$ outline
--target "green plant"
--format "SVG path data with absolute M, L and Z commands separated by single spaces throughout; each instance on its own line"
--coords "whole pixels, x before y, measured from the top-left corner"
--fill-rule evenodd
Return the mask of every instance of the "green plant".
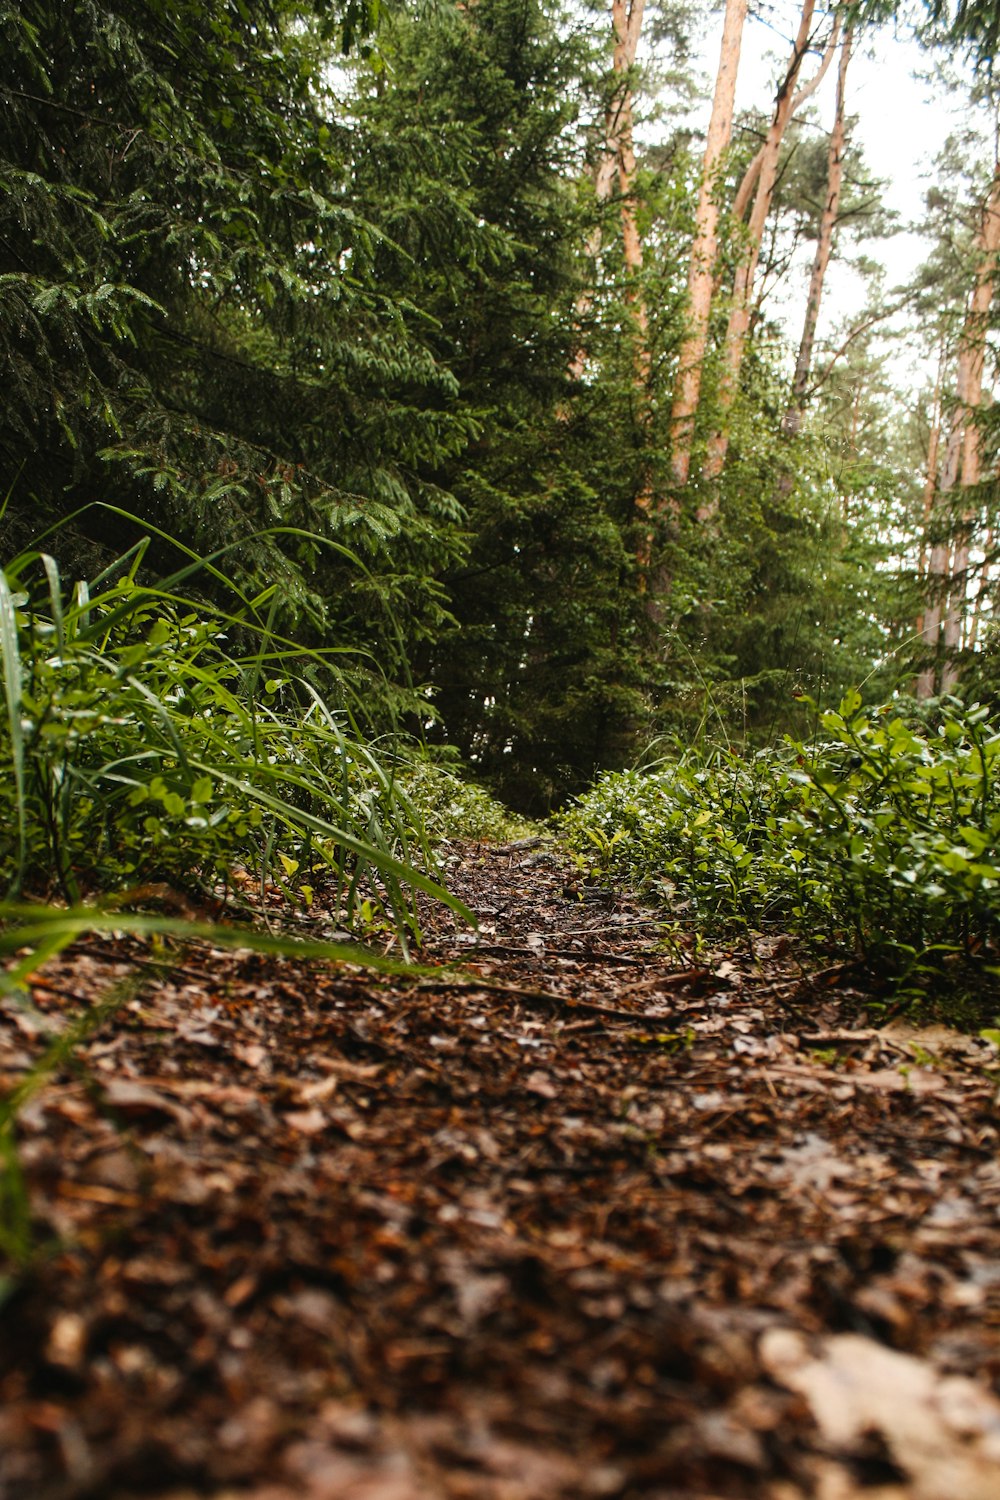
M 270 932 L 123 912 L 121 906 L 142 900 L 151 883 L 230 885 L 246 871 L 309 904 L 317 871 L 330 872 L 343 919 L 362 932 L 393 931 L 405 956 L 409 934 L 419 934 L 414 894 L 418 889 L 471 916 L 435 879 L 429 840 L 417 802 L 403 791 L 401 775 L 411 756 L 402 741 L 367 744 L 355 712 L 361 668 L 336 649 L 306 650 L 271 629 L 271 590 L 251 599 L 232 588 L 229 611 L 190 595 L 187 582 L 200 569 L 222 584 L 221 559 L 186 558 L 181 569 L 152 587 L 138 580 L 148 537 L 91 581 L 65 587 L 53 556 L 36 550 L 18 556 L 0 575 L 0 655 L 5 711 L 0 719 L 0 871 L 9 893 L 0 906 L 0 990 L 19 998 L 33 970 L 76 938 L 97 931 L 211 940 L 214 946 L 252 946 L 259 951 L 399 968 L 353 945 L 302 941 Z M 16 1142 L 17 1112 L 56 1070 L 80 1066 L 76 1048 L 134 992 L 126 984 L 74 1019 L 0 1105 L 0 1253 L 17 1273 L 38 1250 Z M 22 892 L 48 899 L 38 904 L 10 899 Z M 0 1277 L 0 1301 L 14 1283 Z
M 1000 726 L 990 723 L 987 709 L 945 700 L 929 722 L 903 715 L 893 705 L 865 710 L 858 692 L 850 692 L 835 710 L 820 714 L 816 738 L 809 744 L 786 739 L 780 746 L 743 757 L 730 750 L 692 751 L 650 773 L 626 772 L 604 778 L 559 820 L 564 835 L 604 876 L 643 883 L 704 929 L 786 928 L 812 941 L 849 947 L 886 975 L 902 994 L 975 972 L 987 993 L 1000 971 L 997 937 L 1000 901 Z
M 428 835 L 433 837 L 486 842 L 502 842 L 532 833 L 535 825 L 513 814 L 481 787 L 462 778 L 452 766 L 426 754 L 413 760 L 401 773 L 401 783 L 418 809 Z
M 793 854 L 804 907 L 852 933 L 858 949 L 869 956 L 884 955 L 899 973 L 939 974 L 951 958 L 960 957 L 993 967 L 1000 902 L 1000 726 L 990 724 L 987 709 L 945 701 L 932 725 L 909 721 L 891 708 L 863 710 L 859 693 L 851 693 L 820 721 L 828 740 L 808 751 L 799 747 L 803 765 L 793 773 L 799 796 L 779 829 L 780 845 Z
M 0 867 L 10 892 L 55 893 L 70 903 L 159 881 L 231 883 L 235 872 L 250 870 L 258 880 L 306 885 L 317 868 L 332 872 L 348 923 L 357 915 L 362 899 L 375 904 L 402 938 L 419 929 L 412 892 L 419 889 L 457 905 L 433 877 L 433 860 L 418 809 L 402 789 L 398 773 L 407 756 L 400 743 L 366 744 L 353 709 L 357 688 L 337 648 L 307 650 L 273 633 L 266 620 L 272 590 L 250 599 L 235 592 L 228 612 L 192 597 L 185 587 L 200 558 L 151 588 L 137 578 L 146 543 L 141 543 L 94 580 L 65 589 L 55 559 L 39 551 L 22 554 L 0 576 L 0 654 L 7 714 L 0 729 Z
M 744 759 L 728 748 L 690 753 L 651 772 L 627 771 L 607 776 L 556 821 L 574 848 L 589 855 L 595 870 L 614 879 L 637 881 L 670 901 L 673 913 L 706 928 L 759 921 L 773 896 L 762 876 L 759 856 L 768 834 L 767 823 L 788 787 L 789 768 L 761 754 Z

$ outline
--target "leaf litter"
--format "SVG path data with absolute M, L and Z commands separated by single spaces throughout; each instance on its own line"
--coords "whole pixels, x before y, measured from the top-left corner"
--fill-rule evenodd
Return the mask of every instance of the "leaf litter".
M 25 1270 L 10 1270 L 0 1320 L 0 1497 L 4 1500 L 236 1500 L 863 1500 L 990 1500 L 1000 1492 L 1000 1190 L 997 1048 L 956 1034 L 881 1022 L 860 991 L 798 969 L 788 944 L 694 958 L 666 942 L 661 920 L 634 900 L 580 891 L 554 851 L 454 849 L 450 884 L 482 918 L 478 940 L 428 910 L 422 974 L 411 981 L 199 944 L 177 951 L 174 971 L 157 972 L 136 940 L 81 942 L 43 967 L 26 1011 L 5 1000 L 0 1011 L 0 1082 L 17 1087 L 55 1035 L 114 986 L 139 973 L 142 984 L 21 1109 L 17 1136 L 36 1249 Z

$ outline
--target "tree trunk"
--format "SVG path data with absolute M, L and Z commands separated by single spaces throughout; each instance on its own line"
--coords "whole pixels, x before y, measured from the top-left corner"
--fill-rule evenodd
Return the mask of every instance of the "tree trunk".
M 933 696 L 938 689 L 939 669 L 940 630 L 950 568 L 950 540 L 941 535 L 932 545 L 927 566 L 925 597 L 927 601 L 922 620 L 922 637 L 933 650 L 932 658 L 917 676 L 915 691 L 918 698 L 923 699 Z M 961 425 L 959 415 L 956 411 L 946 450 L 944 467 L 932 512 L 941 507 L 954 488 L 957 481 L 961 451 Z
M 824 76 L 834 52 L 839 31 L 839 15 L 835 20 L 820 68 L 812 81 L 796 95 L 795 88 L 804 58 L 810 46 L 815 0 L 804 0 L 799 26 L 785 78 L 777 93 L 774 114 L 763 147 L 745 177 L 755 179 L 756 186 L 746 234 L 746 247 L 736 269 L 718 393 L 718 426 L 710 438 L 704 472 L 707 479 L 717 479 L 724 466 L 729 440 L 729 418 L 736 395 L 751 315 L 753 286 L 766 222 L 777 181 L 780 147 L 795 106 L 810 96 Z M 714 504 L 704 507 L 702 517 L 707 520 L 714 511 Z M 737 203 L 747 197 L 742 184 Z
M 643 428 L 647 426 L 650 365 L 647 309 L 639 276 L 643 267 L 643 252 L 638 228 L 633 188 L 636 165 L 634 146 L 634 119 L 630 72 L 634 66 L 644 9 L 644 0 L 612 0 L 612 16 L 616 39 L 613 66 L 619 84 L 607 118 L 607 143 L 615 162 L 620 206 L 625 293 L 631 309 L 635 336 L 635 376 L 640 422 Z M 648 462 L 642 461 L 634 507 L 641 523 L 636 548 L 640 592 L 646 592 L 652 557 L 652 521 L 655 507 L 648 474 Z
M 938 486 L 938 462 L 940 443 L 942 415 L 941 402 L 945 360 L 943 342 L 940 351 L 932 405 L 931 425 L 929 430 L 925 482 L 922 500 L 922 527 L 917 569 L 918 579 L 922 581 L 926 577 L 928 563 L 926 541 L 935 504 Z M 919 637 L 924 633 L 926 611 L 922 610 L 917 619 L 916 632 Z M 915 682 L 914 693 L 918 689 Z
M 985 561 L 977 582 L 977 586 L 968 627 L 966 645 L 969 650 L 974 649 L 981 627 L 984 601 L 990 596 L 991 577 L 990 558 L 995 546 L 995 537 L 992 525 L 987 532 L 984 544 Z
M 688 331 L 679 353 L 678 371 L 671 414 L 671 474 L 674 487 L 682 487 L 689 477 L 695 418 L 699 400 L 702 372 L 706 346 L 718 243 L 718 206 L 716 198 L 719 170 L 731 137 L 735 93 L 743 29 L 749 0 L 727 0 L 719 63 L 704 156 L 688 279 Z
M 798 432 L 806 402 L 817 325 L 824 283 L 831 257 L 833 237 L 837 223 L 846 145 L 845 112 L 846 77 L 850 61 L 853 39 L 853 25 L 848 25 L 843 38 L 838 76 L 834 123 L 830 138 L 827 166 L 827 187 L 811 274 L 804 322 L 792 385 L 790 401 L 785 413 L 783 428 L 787 436 L 794 437 Z
M 979 483 L 981 467 L 978 413 L 983 401 L 983 378 L 989 317 L 994 294 L 1000 238 L 1000 163 L 996 165 L 989 196 L 984 205 L 976 241 L 977 257 L 975 279 L 962 330 L 957 363 L 956 408 L 937 506 L 956 506 L 955 490 L 970 490 Z M 961 531 L 952 548 L 940 542 L 932 550 L 928 582 L 936 585 L 924 618 L 923 639 L 933 648 L 934 658 L 918 677 L 918 697 L 951 691 L 958 680 L 957 652 L 960 648 L 962 624 L 967 608 L 966 581 L 973 514 L 971 504 L 961 509 Z M 945 655 L 938 674 L 938 660 L 943 645 Z
M 635 61 L 646 0 L 612 0 L 612 20 L 615 37 L 613 60 L 615 88 L 605 116 L 604 152 L 595 171 L 595 192 L 598 204 L 609 202 L 617 186 L 620 199 L 623 253 L 627 274 L 633 275 L 642 269 L 643 260 L 632 191 L 635 173 L 634 118 L 630 73 Z M 633 306 L 642 355 L 648 365 L 646 350 L 646 308 L 640 292 L 635 291 Z M 586 250 L 589 259 L 596 262 L 602 243 L 602 229 L 599 223 L 588 238 Z M 586 350 L 581 343 L 570 364 L 570 376 L 580 379 L 586 366 Z M 582 320 L 588 311 L 592 300 L 588 292 L 577 300 L 577 317 Z
M 618 102 L 608 142 L 614 145 L 621 210 L 624 259 L 627 271 L 634 272 L 642 269 L 643 258 L 636 220 L 633 187 L 635 171 L 633 98 L 629 77 L 630 70 L 634 66 L 644 9 L 644 0 L 613 0 L 612 13 L 616 39 L 613 66 L 620 78 Z
M 761 167 L 766 155 L 767 147 L 766 142 L 758 151 L 746 170 L 733 202 L 731 213 L 738 222 L 745 218 L 755 188 L 759 179 Z M 794 119 L 802 106 L 813 95 L 827 73 L 835 51 L 837 35 L 839 31 L 839 19 L 837 19 L 824 50 L 817 73 L 794 97 L 788 119 Z
M 599 204 L 609 202 L 617 185 L 627 297 L 631 309 L 635 334 L 635 378 L 642 425 L 647 425 L 650 364 L 647 309 L 639 275 L 643 267 L 643 252 L 638 227 L 634 197 L 635 159 L 633 99 L 630 74 L 635 62 L 646 0 L 612 0 L 612 18 L 615 40 L 613 59 L 615 86 L 605 117 L 604 153 L 595 171 L 595 192 Z M 634 507 L 643 524 L 636 549 L 640 589 L 645 592 L 651 559 L 653 499 L 648 478 L 648 464 L 643 463 Z M 570 378 L 581 379 L 586 367 L 587 351 L 582 339 L 570 363 Z M 595 263 L 602 244 L 602 227 L 598 222 L 586 245 L 588 257 Z M 582 322 L 593 300 L 588 292 L 576 301 L 577 318 Z

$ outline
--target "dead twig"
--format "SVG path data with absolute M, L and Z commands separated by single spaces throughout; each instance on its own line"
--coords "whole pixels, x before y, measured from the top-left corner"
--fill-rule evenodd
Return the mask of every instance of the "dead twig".
M 659 1031 L 679 1020 L 686 1020 L 694 1011 L 676 1011 L 655 1016 L 602 1005 L 545 990 L 533 990 L 481 978 L 475 981 L 454 979 L 449 981 L 421 981 L 417 987 L 420 991 L 479 990 L 492 994 L 511 996 L 525 1003 L 545 1007 L 551 1011 L 564 1011 L 574 1015 L 593 1016 L 625 1023 L 642 1030 Z
M 508 955 L 542 958 L 563 958 L 589 964 L 597 962 L 643 967 L 650 961 L 634 955 L 621 955 L 591 950 L 583 951 L 554 949 L 546 947 L 534 948 L 527 946 L 489 943 L 476 945 L 472 951 L 478 954 L 487 954 L 499 956 Z

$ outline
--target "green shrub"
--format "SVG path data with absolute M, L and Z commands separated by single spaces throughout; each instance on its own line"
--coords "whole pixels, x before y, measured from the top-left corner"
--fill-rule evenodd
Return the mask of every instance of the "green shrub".
M 407 767 L 401 778 L 407 794 L 416 805 L 429 835 L 438 838 L 499 843 L 530 834 L 535 826 L 514 814 L 481 787 L 462 778 L 456 769 L 424 754 Z
M 417 930 L 412 888 L 451 900 L 426 871 L 434 867 L 420 814 L 399 782 L 400 749 L 366 745 L 349 708 L 352 685 L 336 650 L 306 651 L 273 635 L 262 616 L 270 597 L 237 598 L 229 615 L 179 592 L 192 566 L 152 589 L 136 581 L 142 544 L 92 583 L 65 590 L 53 558 L 35 552 L 18 557 L 0 577 L 0 654 L 7 711 L 0 722 L 0 868 L 11 896 L 23 889 L 75 903 L 107 891 L 137 888 L 151 881 L 228 882 L 238 869 L 297 888 L 298 899 L 309 900 L 309 872 L 321 866 L 335 872 L 346 921 L 375 904 L 400 933 Z
M 810 745 L 792 741 L 743 758 L 729 750 L 685 753 L 671 766 L 607 776 L 561 817 L 561 829 L 573 848 L 608 877 L 643 884 L 704 929 L 777 928 L 850 948 L 901 978 L 946 971 L 949 959 L 962 958 L 993 977 L 1000 920 L 1000 725 L 990 724 L 987 710 L 944 701 L 933 725 L 909 720 L 892 706 L 865 711 L 858 693 L 850 693 L 835 712 L 822 714 L 818 736 Z

